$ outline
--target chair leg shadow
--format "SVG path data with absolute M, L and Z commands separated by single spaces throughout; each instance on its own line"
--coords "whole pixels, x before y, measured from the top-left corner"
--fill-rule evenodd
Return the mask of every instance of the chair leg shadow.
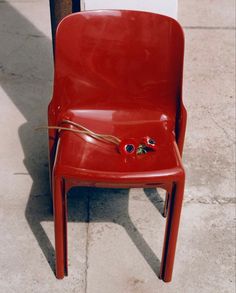
M 129 199 L 129 189 L 95 189 L 93 187 L 89 193 L 90 211 L 90 222 L 113 222 L 123 227 L 135 246 L 146 261 L 155 274 L 159 277 L 160 265 L 160 261 L 151 248 L 147 242 L 138 230 L 132 221 L 129 215 L 128 209 Z M 163 200 L 160 209 L 160 214 L 163 207 Z
M 53 221 L 53 215 L 51 214 L 50 199 L 50 194 L 45 195 L 35 196 L 31 194 L 25 211 L 25 216 L 31 230 L 49 265 L 55 275 L 55 252 L 54 248 L 43 227 L 42 226 L 41 221 Z
M 132 241 L 150 267 L 157 276 L 159 275 L 160 267 L 160 261 L 141 234 L 133 223 L 129 216 L 127 216 L 121 224 L 124 228 Z
M 157 189 L 155 188 L 145 188 L 143 189 L 145 194 L 152 204 L 154 205 L 161 215 L 163 215 L 164 209 L 164 201 L 160 195 Z

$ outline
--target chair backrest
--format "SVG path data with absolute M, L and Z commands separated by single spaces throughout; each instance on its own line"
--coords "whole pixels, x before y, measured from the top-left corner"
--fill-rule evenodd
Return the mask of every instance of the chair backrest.
M 181 102 L 183 61 L 184 39 L 183 32 L 179 24 L 173 19 L 166 16 L 145 12 L 118 10 L 101 10 L 76 13 L 68 16 L 62 20 L 58 27 L 56 38 L 55 69 L 54 92 L 53 101 L 61 108 L 78 106 L 82 108 L 95 109 L 141 109 L 150 108 L 159 109 L 169 117 L 175 117 Z

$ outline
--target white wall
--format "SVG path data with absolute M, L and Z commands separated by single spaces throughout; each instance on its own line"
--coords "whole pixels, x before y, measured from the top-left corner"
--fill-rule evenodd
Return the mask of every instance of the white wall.
M 84 10 L 109 9 L 119 9 L 140 10 L 154 12 L 161 14 L 167 15 L 173 18 L 177 18 L 177 12 L 178 0 L 82 0 L 82 5 L 81 5 Z

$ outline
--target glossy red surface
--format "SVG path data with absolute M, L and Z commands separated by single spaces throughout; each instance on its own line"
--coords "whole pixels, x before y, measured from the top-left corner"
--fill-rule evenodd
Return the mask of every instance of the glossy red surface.
M 79 123 L 95 132 L 114 135 L 122 139 L 133 138 L 141 143 L 144 136 L 150 136 L 156 141 L 157 145 L 156 151 L 133 157 L 125 157 L 121 155 L 115 145 L 104 143 L 85 135 L 80 135 L 70 132 L 63 132 L 59 134 L 54 130 L 49 130 L 49 141 L 53 190 L 63 190 L 54 185 L 62 179 L 67 189 L 73 185 L 107 187 L 129 187 L 162 186 L 173 197 L 181 182 L 181 187 L 179 193 L 183 194 L 184 171 L 181 161 L 186 122 L 186 111 L 182 102 L 182 80 L 184 39 L 182 29 L 176 21 L 168 17 L 152 13 L 114 10 L 100 10 L 83 12 L 71 15 L 63 19 L 58 28 L 56 40 L 54 91 L 52 100 L 49 106 L 49 125 L 59 125 L 64 118 Z M 178 208 L 178 214 L 173 218 L 171 213 L 167 219 L 167 232 L 163 253 L 161 277 L 166 281 L 170 281 L 171 277 L 178 226 L 182 195 L 178 195 L 179 202 L 175 203 Z M 57 262 L 57 277 L 62 278 L 64 274 L 65 259 Z M 66 244 L 56 240 L 56 247 L 59 259 L 63 259 L 61 254 L 65 249 Z M 167 244 L 170 234 L 175 238 L 172 242 Z M 59 231 L 61 222 L 54 227 Z M 59 196 L 54 191 L 54 201 Z M 57 215 L 57 206 L 54 203 L 54 210 Z

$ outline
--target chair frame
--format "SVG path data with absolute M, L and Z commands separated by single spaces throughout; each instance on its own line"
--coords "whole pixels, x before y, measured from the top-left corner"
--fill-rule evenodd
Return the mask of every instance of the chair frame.
M 56 270 L 56 278 L 61 279 L 68 274 L 68 266 L 67 261 L 68 257 L 67 244 L 67 193 L 70 188 L 79 185 L 71 178 L 70 178 L 65 174 L 61 174 L 56 167 L 56 162 L 58 143 L 58 131 L 51 129 L 48 131 L 49 137 L 50 175 L 53 198 L 55 233 Z M 159 179 L 161 183 L 153 187 L 160 187 L 166 190 L 166 194 L 165 205 L 163 215 L 166 219 L 166 225 L 160 272 L 160 279 L 166 282 L 170 282 L 172 278 L 172 275 L 179 225 L 182 205 L 184 192 L 185 175 L 184 171 L 178 176 L 169 178 L 164 176 Z M 176 140 L 180 156 L 182 156 L 187 118 L 187 113 L 182 101 L 182 75 L 181 77 L 180 84 L 179 100 L 180 102 L 177 111 L 176 124 L 175 128 Z M 52 99 L 48 109 L 48 125 L 55 125 L 59 122 L 55 118 L 55 108 Z M 114 187 L 134 187 L 124 183 Z M 135 187 L 144 187 L 141 181 Z M 102 186 L 106 188 L 110 186 Z

